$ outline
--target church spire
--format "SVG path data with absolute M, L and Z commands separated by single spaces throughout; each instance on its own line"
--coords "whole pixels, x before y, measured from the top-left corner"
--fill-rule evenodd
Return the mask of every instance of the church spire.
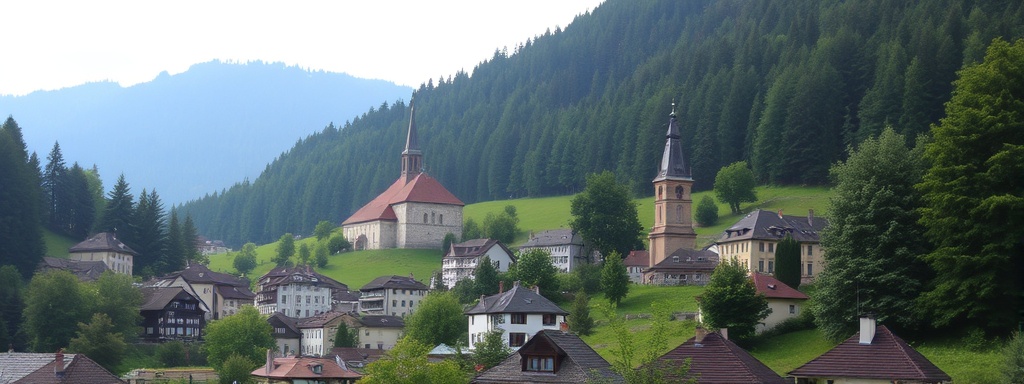
M 691 179 L 691 175 L 683 154 L 682 146 L 680 140 L 680 131 L 676 117 L 675 106 L 677 105 L 673 102 L 666 139 L 665 147 L 658 174 L 654 181 L 669 179 Z
M 418 136 L 415 122 L 414 107 L 410 102 L 410 121 L 407 133 L 407 139 L 405 147 L 402 153 L 402 169 L 401 178 L 406 184 L 421 173 L 422 165 L 422 153 L 419 148 Z

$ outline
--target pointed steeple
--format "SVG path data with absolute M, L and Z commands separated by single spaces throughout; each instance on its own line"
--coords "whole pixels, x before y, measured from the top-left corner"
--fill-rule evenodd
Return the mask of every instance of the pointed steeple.
M 680 138 L 680 131 L 677 120 L 675 110 L 675 103 L 673 102 L 666 139 L 665 147 L 658 174 L 654 181 L 669 179 L 691 179 L 691 174 L 684 157 Z
M 419 148 L 418 136 L 415 123 L 414 106 L 410 102 L 410 122 L 407 134 L 407 139 L 405 147 L 402 153 L 402 169 L 401 178 L 405 184 L 409 182 L 421 173 L 422 165 L 422 153 Z

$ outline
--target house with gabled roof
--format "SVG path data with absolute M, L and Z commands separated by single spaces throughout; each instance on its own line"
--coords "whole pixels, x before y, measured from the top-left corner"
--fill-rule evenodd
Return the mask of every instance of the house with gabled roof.
M 77 277 L 79 281 L 88 282 L 98 280 L 103 273 L 109 269 L 103 261 L 83 261 L 53 257 L 44 257 L 37 269 L 38 272 L 44 272 L 52 270 L 62 270 L 70 272 Z
M 12 352 L 0 353 L 0 383 L 9 384 L 61 384 L 65 383 L 86 384 L 124 384 L 122 380 L 83 354 L 65 354 L 61 350 L 55 353 L 22 353 Z
M 81 262 L 92 261 L 101 261 L 112 271 L 123 274 L 132 275 L 133 271 L 134 257 L 139 254 L 120 241 L 114 233 L 106 232 L 102 232 L 96 234 L 85 240 L 69 248 L 69 260 Z
M 654 369 L 660 370 L 670 382 L 694 379 L 701 384 L 735 384 L 748 383 L 783 384 L 788 382 L 751 355 L 728 339 L 725 333 L 707 331 L 701 328 L 697 328 L 695 336 L 658 358 L 654 363 Z M 676 368 L 680 367 L 689 360 L 689 371 L 683 376 Z
M 206 320 L 213 320 L 222 318 L 236 313 L 241 306 L 247 304 L 252 304 L 255 295 L 249 288 L 249 283 L 244 279 L 231 275 L 213 271 L 203 264 L 190 262 L 185 269 L 157 278 L 150 286 L 169 287 L 182 287 L 200 299 L 207 310 Z
M 719 262 L 719 255 L 711 251 L 680 248 L 675 251 L 668 257 L 645 270 L 644 275 L 644 283 L 658 285 L 705 285 L 710 281 L 710 276 Z
M 296 322 L 297 327 L 301 334 L 300 349 L 302 355 L 309 356 L 321 356 L 333 346 L 334 337 L 338 327 L 342 319 L 343 313 L 337 312 L 329 311 L 311 317 L 300 319 Z
M 623 263 L 625 266 L 631 282 L 636 284 L 640 284 L 644 282 L 643 277 L 644 272 L 649 266 L 649 252 L 645 250 L 633 250 L 623 259 Z
M 520 348 L 499 364 L 482 372 L 473 379 L 472 383 L 486 384 L 509 383 L 580 383 L 591 382 L 624 383 L 622 376 L 612 370 L 610 364 L 575 334 L 560 330 L 543 329 L 537 332 Z
M 350 369 L 344 361 L 337 357 L 331 358 L 303 357 L 273 357 L 272 352 L 267 350 L 267 360 L 264 365 L 251 372 L 255 382 L 259 384 L 299 384 L 314 383 L 337 384 L 352 384 L 360 379 L 362 375 Z
M 751 278 L 754 284 L 758 294 L 764 295 L 771 310 L 770 314 L 756 325 L 755 330 L 758 334 L 774 327 L 787 320 L 800 316 L 809 297 L 805 294 L 781 282 L 770 275 L 758 273 L 752 273 Z
M 526 344 L 529 336 L 545 329 L 558 330 L 560 324 L 566 321 L 566 317 L 569 313 L 539 294 L 539 288 L 533 290 L 522 287 L 517 280 L 510 290 L 490 296 L 482 297 L 476 305 L 464 313 L 468 316 L 469 349 L 473 350 L 478 342 L 482 341 L 486 333 L 495 330 L 502 330 L 502 337 L 509 347 L 517 349 Z
M 399 178 L 382 193 L 355 212 L 342 223 L 342 231 L 355 250 L 397 248 L 440 248 L 446 234 L 453 233 L 458 239 L 462 232 L 462 211 L 464 203 L 447 190 L 441 183 L 424 172 L 422 158 L 415 121 L 414 108 L 410 107 L 410 120 L 405 148 L 401 156 L 401 173 Z
M 149 341 L 186 340 L 200 340 L 202 336 L 202 330 L 205 325 L 205 311 L 200 300 L 195 296 L 182 287 L 144 287 L 139 289 L 143 295 L 143 302 L 139 310 L 143 318 L 142 327 L 142 339 Z
M 948 383 L 952 381 L 951 377 L 883 325 L 878 327 L 873 316 L 868 315 L 860 318 L 860 331 L 825 353 L 788 373 L 799 384 L 826 383 Z
M 275 340 L 275 355 L 282 356 L 297 355 L 301 353 L 301 344 L 302 334 L 298 327 L 297 319 L 286 316 L 280 312 L 276 312 L 267 318 L 267 322 L 272 326 L 272 335 Z
M 373 348 L 383 350 L 390 350 L 395 346 L 404 334 L 404 319 L 398 316 L 382 315 L 364 315 L 357 318 L 358 322 L 357 328 L 359 345 L 365 348 L 369 349 Z
M 582 237 L 577 233 L 570 229 L 556 229 L 531 233 L 527 242 L 519 248 L 520 253 L 535 249 L 541 249 L 547 251 L 550 255 L 552 263 L 559 271 L 565 273 L 573 271 L 578 264 L 587 262 L 587 256 L 584 252 L 584 243 Z
M 394 275 L 379 277 L 360 288 L 359 312 L 371 315 L 387 315 L 403 317 L 414 312 L 416 304 L 420 304 L 429 291 L 429 287 L 418 281 L 411 275 L 407 277 Z
M 465 279 L 473 279 L 476 268 L 483 257 L 487 256 L 498 271 L 505 272 L 515 260 L 515 254 L 499 241 L 494 239 L 474 239 L 459 243 L 454 243 L 450 246 L 442 260 L 442 280 L 447 288 L 452 289 L 457 281 Z
M 298 318 L 315 316 L 332 310 L 337 299 L 342 297 L 342 293 L 348 292 L 348 286 L 333 279 L 317 272 L 307 266 L 298 267 L 277 267 L 260 277 L 257 283 L 257 292 L 255 296 L 255 304 L 260 313 L 266 315 L 280 312 L 287 316 Z
M 716 243 L 724 261 L 734 257 L 751 272 L 773 273 L 775 265 L 775 254 L 778 243 L 788 235 L 799 242 L 801 247 L 801 275 L 803 280 L 810 281 L 824 269 L 824 252 L 820 244 L 820 235 L 828 225 L 828 220 L 821 217 L 815 217 L 812 209 L 807 216 L 784 215 L 781 210 L 777 212 L 762 210 L 754 210 L 727 229 Z

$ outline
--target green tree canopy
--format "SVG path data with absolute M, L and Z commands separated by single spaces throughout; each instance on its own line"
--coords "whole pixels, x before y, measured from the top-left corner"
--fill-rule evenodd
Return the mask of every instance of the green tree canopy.
M 489 257 L 485 255 L 480 260 L 474 272 L 474 296 L 478 297 L 481 295 L 492 295 L 497 293 L 499 289 L 499 272 Z
M 615 251 L 627 255 L 631 250 L 642 249 L 641 232 L 643 228 L 639 222 L 636 206 L 626 185 L 617 182 L 613 173 L 608 170 L 601 173 L 588 175 L 585 190 L 571 199 L 571 214 L 570 227 L 583 237 L 584 241 L 605 255 Z
M 138 309 L 143 303 L 143 294 L 133 286 L 134 281 L 131 276 L 106 270 L 96 282 L 90 284 L 96 292 L 96 304 L 92 311 L 106 316 L 112 327 L 113 331 L 124 336 L 126 342 L 134 341 L 141 332 L 141 325 L 143 319 Z
M 523 287 L 539 286 L 542 296 L 550 300 L 558 301 L 560 289 L 558 286 L 557 273 L 557 269 L 552 263 L 550 254 L 547 250 L 534 248 L 518 254 L 517 261 L 509 270 L 509 276 L 511 280 L 518 280 Z
M 232 354 L 238 354 L 251 362 L 264 361 L 267 349 L 274 349 L 275 341 L 271 335 L 273 331 L 272 327 L 259 313 L 257 309 L 250 305 L 244 305 L 236 314 L 213 321 L 206 328 L 205 342 L 203 348 L 206 353 L 209 364 L 216 369 L 220 368 Z
M 234 256 L 233 265 L 236 270 L 241 274 L 244 275 L 250 272 L 257 266 L 256 253 L 256 244 L 251 242 L 250 242 L 243 245 L 239 253 Z
M 302 243 L 299 247 L 299 253 L 298 251 L 300 263 L 304 265 L 309 265 L 312 255 L 311 249 L 309 247 L 308 243 Z
M 253 379 L 251 372 L 261 365 L 242 354 L 232 353 L 217 370 L 220 384 L 246 384 L 253 383 Z
M 431 292 L 422 300 L 413 313 L 406 318 L 405 327 L 405 338 L 415 340 L 419 343 L 434 346 L 442 343 L 453 345 L 465 341 L 468 328 L 468 320 L 463 313 L 463 309 L 457 298 L 451 292 Z
M 748 277 L 746 268 L 734 258 L 729 261 L 724 261 L 717 266 L 712 274 L 699 303 L 703 322 L 713 329 L 728 328 L 730 336 L 739 339 L 743 339 L 753 336 L 757 324 L 771 313 L 764 295 L 758 294 L 752 280 Z
M 369 364 L 366 368 L 364 377 L 358 382 L 362 384 L 416 384 L 425 383 L 448 384 L 464 384 L 470 381 L 469 376 L 461 370 L 455 361 L 448 359 L 435 363 L 429 363 L 427 356 L 432 347 L 408 336 L 400 340 L 393 349 L 389 350 L 381 359 Z
M 321 243 L 316 245 L 314 253 L 314 259 L 315 265 L 319 268 L 323 268 L 327 266 L 329 260 L 328 259 L 329 252 L 326 244 Z
M 94 361 L 108 370 L 113 371 L 123 358 L 127 347 L 122 334 L 118 332 L 108 316 L 102 313 L 95 313 L 89 323 L 78 323 L 77 337 L 71 339 L 69 348 L 71 352 L 84 354 Z
M 347 324 L 343 320 L 339 325 L 334 336 L 334 347 L 357 347 L 359 342 L 358 333 L 358 328 L 349 328 Z
M 24 350 L 23 340 L 16 337 L 17 330 L 21 329 L 22 318 L 22 314 L 24 307 L 24 284 L 21 276 L 16 267 L 9 265 L 0 266 L 0 319 L 5 325 L 5 333 L 0 334 L 0 338 L 8 344 L 1 344 L 2 345 L 14 344 L 17 350 Z
M 946 117 L 932 129 L 933 141 L 927 145 L 924 155 L 930 166 L 918 188 L 923 194 L 922 222 L 927 229 L 926 235 L 938 247 L 925 258 L 937 274 L 933 286 L 921 299 L 937 325 L 973 324 L 994 333 L 1007 334 L 1019 324 L 1024 303 L 1024 281 L 1024 262 L 1020 256 L 1024 247 L 1024 185 L 1021 181 L 1024 174 L 1024 95 L 1024 39 L 1012 43 L 997 39 L 989 46 L 983 62 L 963 68 L 955 82 L 952 99 L 946 104 Z
M 727 203 L 734 214 L 740 213 L 740 203 L 745 202 L 755 202 L 757 199 L 754 189 L 756 186 L 756 181 L 753 173 L 750 169 L 745 161 L 740 161 L 731 164 L 719 170 L 715 178 L 714 191 L 717 198 L 721 201 Z
M 507 205 L 502 212 L 496 214 L 489 212 L 485 217 L 483 224 L 483 231 L 486 237 L 497 240 L 505 244 L 511 244 L 514 240 L 516 235 L 519 231 L 518 224 L 519 220 L 515 206 Z
M 589 296 L 582 290 L 576 293 L 567 322 L 571 331 L 581 336 L 588 336 L 593 333 L 594 321 L 590 314 L 589 301 Z
M 26 291 L 26 296 L 23 326 L 34 351 L 53 351 L 66 346 L 75 335 L 78 323 L 88 321 L 92 314 L 91 310 L 96 298 L 81 286 L 77 278 L 68 271 L 56 270 L 37 274 L 32 279 Z
M 328 238 L 336 227 L 336 225 L 329 221 L 324 220 L 319 222 L 318 222 L 314 230 L 314 234 L 319 242 L 323 240 L 323 239 Z
M 601 284 L 603 291 L 611 304 L 617 306 L 628 293 L 629 289 L 629 277 L 621 256 L 618 252 L 614 251 L 607 256 L 601 273 Z
M 21 129 L 12 117 L 8 117 L 0 127 L 0 185 L 4 186 L 0 194 L 0 245 L 0 265 L 14 265 L 24 278 L 31 277 L 42 258 L 45 250 L 40 219 L 42 218 L 41 181 L 38 159 L 35 155 L 29 156 L 22 135 Z
M 800 243 L 788 234 L 776 245 L 774 277 L 781 282 L 795 289 L 799 288 L 801 281 L 801 247 Z
M 330 254 L 336 254 L 343 251 L 347 250 L 352 249 L 351 243 L 342 235 L 335 235 L 337 236 L 332 236 L 328 242 L 328 250 Z
M 486 370 L 499 364 L 509 356 L 513 352 L 502 337 L 504 332 L 501 328 L 496 328 L 485 333 L 481 341 L 476 343 L 472 358 L 473 362 L 481 366 Z
M 909 327 L 916 324 L 915 303 L 928 277 L 927 268 L 919 259 L 929 248 L 919 221 L 920 196 L 913 188 L 923 175 L 922 146 L 908 148 L 904 137 L 887 127 L 877 139 L 869 138 L 855 150 L 851 149 L 847 161 L 833 165 L 831 172 L 836 184 L 829 206 L 830 217 L 829 226 L 822 235 L 822 247 L 828 250 L 824 257 L 827 266 L 817 278 L 813 309 L 818 327 L 829 337 L 836 340 L 844 338 L 856 331 L 856 321 L 860 314 L 870 312 L 894 326 Z
M 695 222 L 702 227 L 709 227 L 717 224 L 718 218 L 718 207 L 715 203 L 712 197 L 705 195 L 697 205 L 695 213 Z
M 470 218 L 464 220 L 463 227 L 462 236 L 461 240 L 466 241 L 470 240 L 484 237 L 484 234 L 479 225 L 474 219 Z
M 279 238 L 274 261 L 278 267 L 284 266 L 288 263 L 290 258 L 295 254 L 294 236 L 290 233 L 286 233 Z

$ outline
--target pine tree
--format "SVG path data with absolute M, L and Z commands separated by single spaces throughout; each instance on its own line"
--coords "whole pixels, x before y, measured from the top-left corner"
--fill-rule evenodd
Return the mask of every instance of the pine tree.
M 787 234 L 777 245 L 775 256 L 776 263 L 774 273 L 775 278 L 786 285 L 795 289 L 799 288 L 801 281 L 801 244 L 791 236 Z
M 185 261 L 198 262 L 204 261 L 196 245 L 198 238 L 197 230 L 193 222 L 191 215 L 187 215 L 184 223 L 182 227 L 182 242 L 185 252 Z
M 135 258 L 134 269 L 141 271 L 141 275 L 150 275 L 162 272 L 171 272 L 158 270 L 160 263 L 166 264 L 165 257 L 167 246 L 167 237 L 163 206 L 155 189 L 149 193 L 143 190 L 139 198 L 139 202 L 132 217 L 132 227 L 135 231 L 128 244 L 140 255 Z
M 601 274 L 601 283 L 602 289 L 610 303 L 616 306 L 627 296 L 629 289 L 629 277 L 620 254 L 614 251 L 605 258 Z
M 166 272 L 182 270 L 186 264 L 186 245 L 184 241 L 181 224 L 179 220 L 176 208 L 172 208 L 168 227 L 167 248 L 167 252 L 165 258 L 158 265 L 158 270 Z
M 68 169 L 65 164 L 58 141 L 55 143 L 50 153 L 47 157 L 47 163 L 43 173 L 43 184 L 45 205 L 45 209 L 47 216 L 47 226 L 52 229 L 62 233 L 66 232 L 66 225 L 68 221 L 67 214 L 68 207 L 64 206 L 68 203 L 67 179 Z
M 123 238 L 134 231 L 131 225 L 133 212 L 135 211 L 134 202 L 134 197 L 130 191 L 130 187 L 122 173 L 118 179 L 114 187 L 108 194 L 106 206 L 98 232 L 112 232 L 118 234 Z
M 45 249 L 41 227 L 41 178 L 37 158 L 33 155 L 31 159 L 27 152 L 20 128 L 13 118 L 9 117 L 0 127 L 0 193 L 0 245 L 0 265 L 14 265 L 24 277 L 31 276 L 42 259 Z
M 69 171 L 67 179 L 67 187 L 70 197 L 68 204 L 68 221 L 66 232 L 70 235 L 77 238 L 85 238 L 89 233 L 96 219 L 96 205 L 89 184 L 89 177 L 85 170 L 76 162 Z

